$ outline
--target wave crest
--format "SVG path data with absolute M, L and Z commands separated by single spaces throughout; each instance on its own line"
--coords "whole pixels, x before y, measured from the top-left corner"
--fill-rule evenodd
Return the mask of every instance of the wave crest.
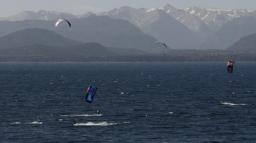
M 76 123 L 72 125 L 74 126 L 111 126 L 116 125 L 119 123 L 108 122 L 105 121 L 101 122 L 92 122 L 80 123 Z
M 59 116 L 66 117 L 100 117 L 104 115 L 102 114 L 72 114 L 70 115 L 61 115 Z
M 241 104 L 229 102 L 221 102 L 222 105 L 233 106 L 246 106 L 248 104 L 245 104 L 241 103 Z

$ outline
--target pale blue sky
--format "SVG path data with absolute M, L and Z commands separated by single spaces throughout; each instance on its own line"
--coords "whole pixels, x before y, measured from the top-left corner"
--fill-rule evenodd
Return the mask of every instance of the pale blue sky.
M 132 7 L 139 8 L 143 7 L 147 8 L 151 8 L 155 7 L 158 8 L 163 6 L 168 3 L 175 6 L 175 7 L 182 8 L 193 6 L 197 6 L 207 8 L 233 9 L 237 8 L 242 9 L 256 10 L 256 0 L 0 0 L 0 17 L 8 16 L 27 10 L 31 10 L 35 11 L 40 10 L 47 10 L 67 12 L 75 14 L 81 14 L 90 11 L 96 12 L 102 11 L 106 11 L 115 8 L 127 5 Z

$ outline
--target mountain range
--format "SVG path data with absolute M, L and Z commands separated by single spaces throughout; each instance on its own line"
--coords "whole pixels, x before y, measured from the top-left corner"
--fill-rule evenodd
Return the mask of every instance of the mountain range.
M 51 11 L 42 11 L 34 12 L 29 10 L 13 16 L 1 19 L 0 24 L 0 37 L 14 32 L 20 30 L 30 28 L 41 28 L 56 32 L 64 37 L 84 43 L 90 42 L 99 43 L 107 47 L 109 47 L 126 50 L 138 50 L 143 53 L 161 53 L 159 47 L 156 43 L 159 42 L 166 43 L 170 49 L 217 49 L 224 50 L 231 46 L 242 38 L 249 35 L 256 33 L 256 13 L 241 9 L 228 10 L 208 9 L 193 7 L 182 9 L 176 8 L 168 4 L 161 8 L 154 8 L 150 9 L 142 8 L 137 9 L 125 6 L 126 7 L 117 8 L 106 12 L 94 14 L 95 13 L 87 13 L 83 15 L 75 15 Z M 72 22 L 72 28 L 69 29 L 63 25 L 57 28 L 53 26 L 55 21 L 63 16 Z
M 1 18 L 0 20 L 5 21 L 16 21 L 33 20 L 44 20 L 48 21 L 55 20 L 61 17 L 68 19 L 72 19 L 78 17 L 72 14 L 62 12 L 50 11 L 40 10 L 38 11 L 24 11 L 15 15 L 9 17 Z
M 119 9 L 115 9 L 103 14 L 117 19 L 122 19 L 126 20 L 140 28 L 141 30 L 147 34 L 152 36 L 167 44 L 171 47 L 173 47 L 177 49 L 187 49 L 185 48 L 191 49 L 196 48 L 197 45 L 198 47 L 198 42 L 197 35 L 192 32 L 184 25 L 172 17 L 170 16 L 162 10 L 158 9 L 151 10 L 143 9 L 138 9 L 127 7 L 123 7 Z
M 95 42 L 87 42 L 87 43 L 69 39 L 51 30 L 36 28 L 31 28 L 29 29 L 24 29 L 8 34 L 4 36 L 0 37 L 0 60 L 5 61 L 10 61 L 8 60 L 15 61 L 35 61 L 33 60 L 40 61 L 82 61 L 99 60 L 114 59 L 122 57 L 130 57 L 131 60 L 134 57 L 154 55 L 158 55 L 159 52 L 150 53 L 150 52 L 134 48 L 123 48 L 107 47 Z
M 143 8 L 138 9 L 127 7 L 123 7 L 109 11 L 101 14 L 106 15 L 114 18 L 123 19 L 128 21 L 132 23 L 138 27 L 146 33 L 155 37 L 161 41 L 165 42 L 172 47 L 176 49 L 224 49 L 230 46 L 240 38 L 251 34 L 255 32 L 254 28 L 249 31 L 242 28 L 247 26 L 248 21 L 254 21 L 256 16 L 256 12 L 250 12 L 246 10 L 242 9 L 225 10 L 215 9 L 205 9 L 196 7 L 192 7 L 184 9 L 178 9 L 168 4 L 161 8 L 157 9 L 155 8 L 151 9 L 147 9 Z M 236 34 L 229 34 L 229 30 L 232 28 L 235 32 L 238 28 L 240 31 Z M 237 21 L 244 22 L 244 23 L 240 25 L 236 25 Z M 152 28 L 152 22 L 154 26 Z M 152 31 L 158 31 L 156 32 L 150 32 Z M 159 37 L 159 33 L 161 34 Z M 185 44 L 185 46 L 181 46 Z
M 256 52 L 256 34 L 251 34 L 253 35 L 246 36 L 242 38 L 238 41 L 228 48 L 228 50 L 232 51 L 233 52 L 239 53 L 250 54 L 254 54 L 255 56 Z
M 34 29 L 26 29 L 15 32 L 7 35 L 0 38 L 0 58 L 2 61 L 9 60 L 20 61 L 24 60 L 51 61 L 58 61 L 79 60 L 87 58 L 98 57 L 106 57 L 117 56 L 114 52 L 103 46 L 97 43 L 83 43 L 66 38 L 54 32 L 48 30 L 42 29 L 32 28 Z
M 155 41 L 158 41 L 153 37 L 148 35 L 142 32 L 140 29 L 126 21 L 118 19 L 113 19 L 109 17 L 105 16 L 90 16 L 83 18 L 78 18 L 70 19 L 72 22 L 72 28 L 68 28 L 64 24 L 57 27 L 53 26 L 56 21 L 40 20 L 34 20 L 12 21 L 0 21 L 0 37 L 10 33 L 24 29 L 34 28 L 38 28 L 50 30 L 70 39 L 86 43 L 89 42 L 94 42 L 102 44 L 108 47 L 123 48 L 129 49 L 134 48 L 145 50 L 154 49 L 156 46 Z
M 171 61 L 175 60 L 181 61 L 185 61 L 220 60 L 226 60 L 227 57 L 236 57 L 236 59 L 245 60 L 256 60 L 255 55 L 256 51 L 254 47 L 256 39 L 255 34 L 244 38 L 234 45 L 226 50 L 186 50 L 162 49 L 158 49 L 160 52 L 152 53 L 137 49 L 130 49 L 122 48 L 106 47 L 98 43 L 85 43 L 69 39 L 64 37 L 59 34 L 50 30 L 35 28 L 30 29 L 25 29 L 14 32 L 6 35 L 0 38 L 0 61 L 13 61 L 17 62 L 28 61 L 39 61 L 44 62 L 53 61 L 57 62 L 70 61 L 135 61 Z M 247 54 L 248 50 L 253 51 Z M 247 45 L 247 47 L 241 46 L 242 45 Z

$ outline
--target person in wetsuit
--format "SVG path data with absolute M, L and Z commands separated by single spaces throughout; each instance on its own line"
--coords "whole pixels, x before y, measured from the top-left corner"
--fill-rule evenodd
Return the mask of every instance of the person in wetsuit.
M 228 74 L 229 73 L 233 73 L 234 63 L 234 61 L 232 60 L 228 60 L 226 65 L 227 69 Z

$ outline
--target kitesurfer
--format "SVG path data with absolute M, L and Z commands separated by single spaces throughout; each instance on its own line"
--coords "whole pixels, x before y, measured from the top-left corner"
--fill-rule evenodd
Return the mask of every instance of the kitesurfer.
M 234 63 L 236 63 L 232 60 L 228 60 L 226 64 L 228 74 L 229 73 L 233 73 Z
M 87 88 L 86 93 L 86 97 L 85 97 L 87 102 L 90 103 L 92 103 L 97 90 L 97 87 L 92 85 L 91 85 Z

